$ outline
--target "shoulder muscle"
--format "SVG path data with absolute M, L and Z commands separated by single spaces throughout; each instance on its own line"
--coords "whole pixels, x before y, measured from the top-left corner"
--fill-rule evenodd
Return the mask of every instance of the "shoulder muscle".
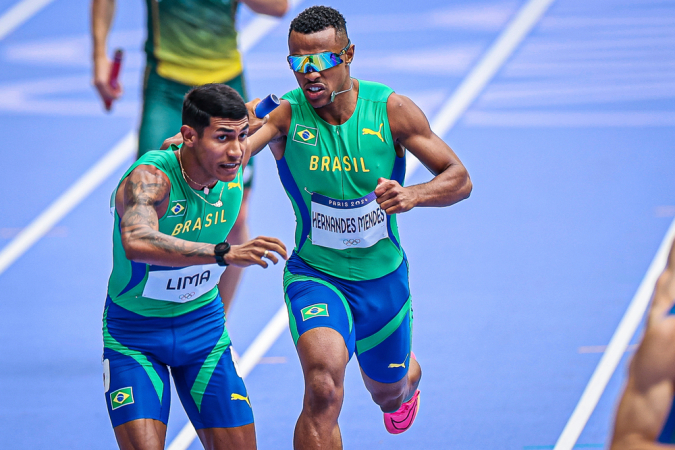
M 400 141 L 411 136 L 431 136 L 431 131 L 429 123 L 425 115 L 422 111 L 412 100 L 405 96 L 396 93 L 392 93 L 387 100 L 387 112 L 389 119 L 391 132 L 395 141 Z
M 116 208 L 121 218 L 128 208 L 138 205 L 151 206 L 158 210 L 158 216 L 164 215 L 159 211 L 169 198 L 171 188 L 171 184 L 167 175 L 155 166 L 147 165 L 139 165 L 121 182 L 116 195 Z

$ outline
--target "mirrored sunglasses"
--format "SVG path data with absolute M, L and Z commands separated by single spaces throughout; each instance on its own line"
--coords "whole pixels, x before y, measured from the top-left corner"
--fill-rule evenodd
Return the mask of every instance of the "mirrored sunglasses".
M 341 57 L 348 50 L 351 45 L 351 41 L 348 41 L 347 46 L 342 49 L 340 53 L 328 52 L 323 52 L 315 54 L 303 55 L 288 55 L 287 60 L 290 67 L 293 71 L 302 73 L 319 72 L 336 66 L 343 63 Z

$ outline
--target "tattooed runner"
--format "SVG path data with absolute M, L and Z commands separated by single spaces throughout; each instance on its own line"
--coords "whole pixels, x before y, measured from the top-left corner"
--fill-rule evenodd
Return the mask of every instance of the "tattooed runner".
M 225 325 L 223 306 L 216 285 L 228 265 L 242 267 L 257 264 L 267 268 L 269 262 L 278 263 L 276 253 L 285 259 L 287 255 L 283 243 L 275 238 L 259 237 L 239 245 L 230 245 L 226 238 L 236 220 L 242 200 L 242 170 L 248 161 L 247 137 L 252 128 L 262 126 L 262 121 L 254 118 L 253 104 L 246 105 L 235 89 L 221 84 L 210 84 L 195 88 L 186 95 L 183 105 L 181 131 L 184 143 L 181 149 L 173 146 L 172 151 L 151 151 L 142 156 L 123 176 L 114 195 L 113 266 L 103 318 L 105 399 L 120 449 L 164 449 L 170 398 L 169 367 L 182 404 L 206 449 L 255 449 L 255 435 L 250 401 L 242 379 L 237 373 L 231 356 L 230 341 Z

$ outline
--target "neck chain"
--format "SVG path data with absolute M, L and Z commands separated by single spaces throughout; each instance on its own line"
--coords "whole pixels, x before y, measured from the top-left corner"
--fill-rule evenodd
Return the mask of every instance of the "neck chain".
M 182 147 L 178 151 L 178 155 L 179 163 L 182 175 L 184 180 L 192 190 L 192 192 L 196 195 L 206 203 L 212 206 L 217 207 L 221 207 L 223 204 L 221 200 L 223 195 L 224 189 L 225 184 L 223 183 L 219 197 L 218 201 L 215 203 L 211 203 L 203 197 L 193 188 L 189 186 L 188 179 L 195 184 L 200 186 L 204 186 L 204 192 L 207 196 L 209 192 L 208 187 L 196 182 L 189 177 L 184 169 L 182 165 L 182 160 L 181 155 Z

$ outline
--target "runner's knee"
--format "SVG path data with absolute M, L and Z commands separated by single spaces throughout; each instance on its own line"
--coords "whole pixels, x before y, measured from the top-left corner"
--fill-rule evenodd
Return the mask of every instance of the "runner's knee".
M 317 411 L 324 411 L 339 408 L 342 403 L 343 395 L 343 385 L 342 380 L 337 380 L 335 375 L 328 369 L 317 369 L 309 372 L 306 381 L 306 387 L 307 391 L 306 400 L 312 410 Z

